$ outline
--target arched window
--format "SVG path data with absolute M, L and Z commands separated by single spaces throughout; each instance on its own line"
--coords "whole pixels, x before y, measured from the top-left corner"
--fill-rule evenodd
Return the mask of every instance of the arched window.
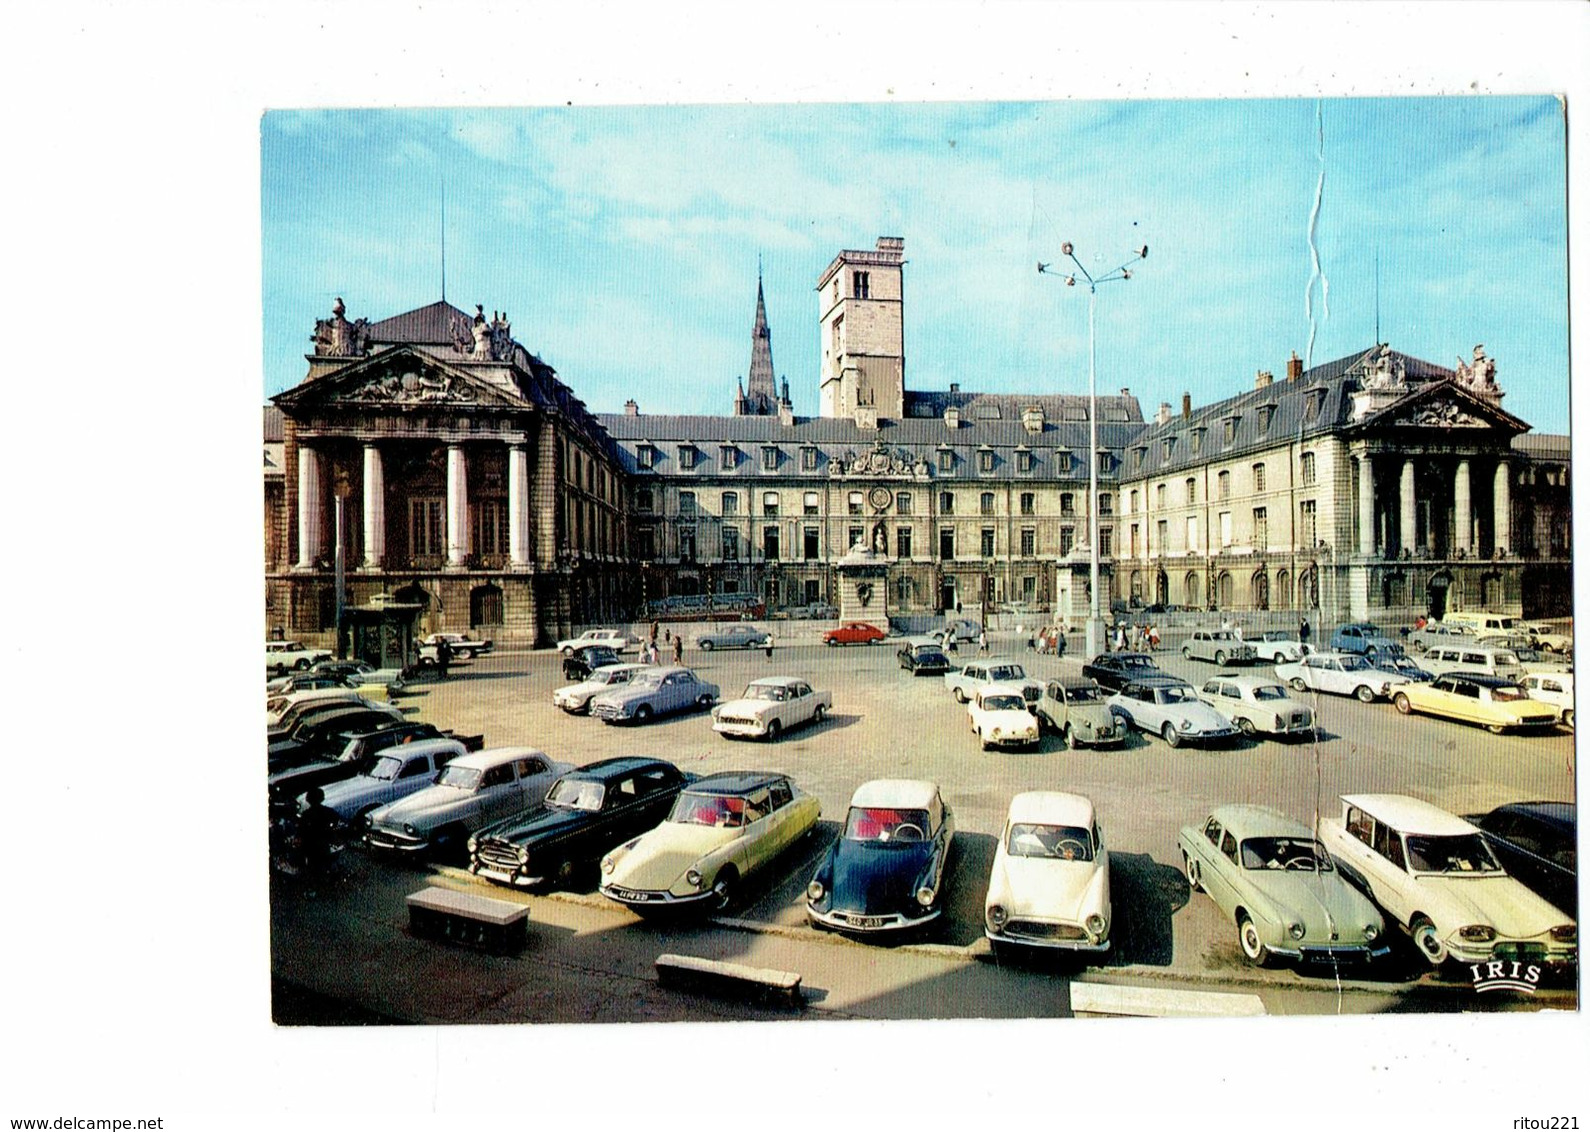
M 1202 608 L 1205 603 L 1205 597 L 1201 580 L 1197 571 L 1190 571 L 1185 575 L 1184 584 L 1184 600 L 1186 605 L 1195 609 Z

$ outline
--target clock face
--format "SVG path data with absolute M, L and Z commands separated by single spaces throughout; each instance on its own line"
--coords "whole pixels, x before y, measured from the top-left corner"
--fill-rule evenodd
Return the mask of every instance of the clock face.
M 869 493 L 869 501 L 875 509 L 881 510 L 887 507 L 891 498 L 891 492 L 886 488 L 879 486 L 871 489 Z

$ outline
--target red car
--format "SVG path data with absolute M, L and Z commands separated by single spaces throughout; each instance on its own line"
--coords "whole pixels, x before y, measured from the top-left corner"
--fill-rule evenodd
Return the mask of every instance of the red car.
M 854 644 L 873 644 L 886 638 L 886 632 L 868 623 L 850 622 L 824 632 L 822 639 L 825 644 L 831 646 Z

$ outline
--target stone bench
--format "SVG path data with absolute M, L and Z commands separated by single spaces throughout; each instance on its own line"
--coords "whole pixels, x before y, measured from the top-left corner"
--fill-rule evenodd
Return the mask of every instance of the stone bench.
M 405 897 L 411 933 L 417 937 L 435 939 L 458 943 L 501 954 L 519 951 L 526 943 L 529 912 L 527 905 L 436 887 L 428 887 Z
M 654 961 L 659 985 L 677 989 L 694 990 L 791 1006 L 802 1006 L 801 976 L 797 973 L 752 967 L 738 964 L 680 955 L 662 954 Z

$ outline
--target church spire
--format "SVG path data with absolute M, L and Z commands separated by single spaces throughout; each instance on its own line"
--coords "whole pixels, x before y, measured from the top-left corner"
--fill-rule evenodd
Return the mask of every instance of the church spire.
M 766 315 L 763 282 L 759 261 L 758 285 L 755 318 L 752 334 L 752 349 L 750 369 L 745 389 L 745 408 L 740 410 L 737 398 L 736 414 L 768 415 L 776 412 L 778 397 L 771 354 L 771 334 Z

